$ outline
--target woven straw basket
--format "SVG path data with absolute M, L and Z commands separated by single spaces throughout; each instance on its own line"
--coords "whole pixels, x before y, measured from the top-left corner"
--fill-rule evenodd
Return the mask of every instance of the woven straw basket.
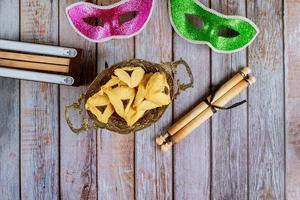
M 191 70 L 187 63 L 183 60 L 179 60 L 174 62 L 164 63 L 159 64 L 153 63 L 144 60 L 136 59 L 126 61 L 116 64 L 105 70 L 100 73 L 91 84 L 88 88 L 87 92 L 80 97 L 77 102 L 65 107 L 65 118 L 69 126 L 74 133 L 79 133 L 85 131 L 94 129 L 103 128 L 118 133 L 123 134 L 127 134 L 132 132 L 136 132 L 150 126 L 161 118 L 167 107 L 165 106 L 151 110 L 146 112 L 143 117 L 136 122 L 133 126 L 129 127 L 125 121 L 125 120 L 120 117 L 116 114 L 113 114 L 109 119 L 108 124 L 101 123 L 91 112 L 87 111 L 88 113 L 85 120 L 82 114 L 85 110 L 84 106 L 88 99 L 100 90 L 100 87 L 106 83 L 110 78 L 116 68 L 131 67 L 142 67 L 146 73 L 153 72 L 161 72 L 166 74 L 168 83 L 170 87 L 170 94 L 173 101 L 182 91 L 193 86 L 193 78 Z M 178 80 L 173 80 L 177 69 L 181 64 L 185 67 L 189 81 L 188 83 L 182 83 Z M 70 117 L 70 112 L 75 110 L 79 110 L 82 121 L 81 127 L 77 128 L 74 127 Z

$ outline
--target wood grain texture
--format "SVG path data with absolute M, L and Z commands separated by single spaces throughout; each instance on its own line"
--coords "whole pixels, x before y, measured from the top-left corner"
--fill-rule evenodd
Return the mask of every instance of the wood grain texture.
M 284 81 L 283 62 L 283 23 L 282 21 L 283 15 L 282 11 L 284 3 L 280 0 L 268 0 L 262 1 L 248 0 L 248 17 L 257 24 L 261 31 L 258 37 L 249 49 L 249 65 L 253 70 L 253 74 L 257 77 L 257 81 L 255 85 L 249 89 L 249 120 L 248 124 L 249 130 L 249 199 L 284 199 L 284 102 L 284 89 L 283 85 Z
M 127 200 L 130 199 L 134 199 L 134 134 L 125 135 L 121 135 L 105 130 L 99 130 L 98 139 L 98 168 L 98 199 L 121 199 Z M 111 65 L 124 60 L 132 59 L 134 56 L 134 39 L 127 39 L 125 40 L 115 40 L 104 43 L 98 44 L 98 72 L 100 73 L 105 67 L 105 62 Z M 118 0 L 98 0 L 98 4 L 107 5 L 118 2 Z
M 73 3 L 80 2 L 76 0 L 61 0 L 59 9 L 60 11 L 60 34 L 59 32 L 60 40 L 60 45 L 65 46 L 70 46 L 83 49 L 84 50 L 83 61 L 83 73 L 82 75 L 83 79 L 87 84 L 78 88 L 74 87 L 60 86 L 60 130 L 61 134 L 60 139 L 60 170 L 61 180 L 60 187 L 62 199 L 97 199 L 97 174 L 96 131 L 92 131 L 84 132 L 79 135 L 72 133 L 65 120 L 64 111 L 65 106 L 71 104 L 79 98 L 82 93 L 85 93 L 88 84 L 88 80 L 95 75 L 96 67 L 96 45 L 87 41 L 72 30 L 71 26 L 68 21 L 65 11 L 66 7 Z M 80 118 L 74 117 L 74 121 L 78 122 L 80 126 Z
M 246 104 L 229 111 L 218 112 L 212 119 L 212 199 L 234 199 L 238 200 L 243 199 L 247 199 L 247 105 Z M 216 86 L 232 77 L 241 67 L 246 66 L 246 52 L 245 50 L 238 53 L 230 54 L 220 54 L 213 52 L 211 61 L 212 87 Z M 235 0 L 227 1 L 220 1 L 214 0 L 210 2 L 212 8 L 226 15 L 240 15 L 245 16 L 246 12 L 246 5 L 244 1 Z M 238 102 L 247 98 L 247 93 L 245 92 L 238 97 L 231 102 Z
M 211 179 L 210 172 L 210 124 L 208 120 L 202 126 L 197 129 L 183 141 L 174 147 L 174 199 L 210 199 L 210 183 Z M 181 58 L 185 59 L 192 69 L 195 81 L 194 88 L 188 90 L 181 94 L 174 102 L 174 114 L 175 120 L 191 109 L 198 102 L 207 95 L 207 92 L 210 87 L 210 51 L 208 47 L 204 45 L 191 44 L 180 37 L 174 32 L 174 60 Z M 178 73 L 176 77 L 181 80 L 186 81 L 188 77 L 183 73 Z M 210 1 L 202 1 L 203 4 L 208 5 Z
M 286 54 L 286 77 L 287 75 L 286 84 L 286 144 L 286 195 L 287 193 L 286 199 L 291 200 L 300 199 L 300 175 L 299 171 L 300 167 L 300 77 L 300 57 L 299 53 L 300 49 L 300 26 L 299 22 L 300 16 L 300 2 L 295 0 L 286 0 L 285 13 L 285 26 L 286 30 L 285 34 Z
M 21 81 L 21 170 L 21 195 L 22 199 L 58 199 L 58 87 L 55 85 L 25 81 Z M 58 0 L 51 1 L 43 0 L 21 0 L 21 40 L 35 42 L 51 44 L 57 44 L 58 40 Z
M 127 199 L 232 199 L 293 200 L 300 199 L 299 179 L 300 153 L 300 108 L 299 84 L 300 68 L 299 47 L 300 27 L 299 22 L 300 3 L 296 0 L 248 0 L 244 1 L 232 0 L 199 0 L 207 5 L 211 2 L 211 7 L 226 14 L 246 14 L 261 28 L 261 33 L 248 50 L 230 55 L 212 54 L 207 46 L 191 44 L 174 33 L 172 47 L 172 31 L 168 16 L 167 0 L 155 0 L 155 8 L 149 24 L 135 39 L 116 40 L 96 45 L 85 40 L 73 31 L 65 15 L 65 7 L 80 0 L 0 0 L 0 39 L 18 39 L 20 30 L 21 39 L 26 41 L 76 47 L 84 49 L 84 79 L 88 79 L 104 68 L 105 60 L 111 65 L 122 60 L 136 57 L 156 62 L 176 60 L 182 57 L 191 65 L 195 79 L 195 87 L 183 93 L 168 110 L 159 122 L 151 127 L 134 135 L 117 135 L 104 130 L 92 131 L 76 136 L 71 132 L 64 119 L 64 107 L 74 102 L 86 89 L 86 85 L 78 88 L 0 78 L 0 199 Z M 211 121 L 204 124 L 182 142 L 174 147 L 173 152 L 163 153 L 155 144 L 155 137 L 174 120 L 179 117 L 209 93 L 209 88 L 231 77 L 232 73 L 248 63 L 258 80 L 248 91 L 234 101 L 239 101 L 248 97 L 248 105 L 244 105 L 231 111 L 219 112 Z M 286 72 L 283 67 L 283 2 L 286 2 L 285 11 Z M 91 2 L 106 5 L 120 0 L 92 0 Z M 180 69 L 176 77 L 182 80 L 188 80 Z M 286 131 L 284 127 L 284 114 L 286 114 Z M 287 103 L 284 108 L 284 97 Z M 284 174 L 286 164 L 286 180 Z M 79 124 L 79 118 L 74 118 Z
M 6 59 L 24 61 L 34 62 L 43 63 L 53 64 L 62 65 L 69 65 L 70 63 L 70 59 L 68 58 L 57 57 L 49 56 L 36 55 L 21 53 L 4 51 L 0 50 L 0 58 L 2 59 Z
M 3 59 L 0 58 L 0 65 L 3 66 L 11 68 L 15 68 L 29 70 L 47 71 L 54 72 L 64 73 L 68 73 L 69 69 L 69 67 L 67 66 L 60 65 L 46 64 L 42 63 L 26 62 L 13 60 Z
M 172 199 L 172 155 L 171 151 L 167 153 L 163 153 L 155 143 L 155 138 L 171 123 L 172 117 L 172 106 L 170 106 L 159 122 L 155 124 L 143 131 L 141 131 L 136 134 L 135 151 L 135 177 L 136 199 Z M 154 4 L 154 9 L 150 20 L 147 26 L 136 38 L 135 49 L 136 58 L 146 59 L 152 62 L 171 61 L 172 57 L 172 31 L 168 17 L 168 12 L 167 1 L 163 0 L 156 0 Z
M 20 178 L 19 169 L 19 125 L 19 81 L 5 78 L 0 78 L 0 149 L 0 199 L 12 199 L 16 200 L 20 199 L 19 191 L 20 187 L 19 176 Z M 18 39 L 19 35 L 19 5 L 17 0 L 5 0 L 0 2 L 0 22 L 1 26 L 0 31 L 0 39 Z

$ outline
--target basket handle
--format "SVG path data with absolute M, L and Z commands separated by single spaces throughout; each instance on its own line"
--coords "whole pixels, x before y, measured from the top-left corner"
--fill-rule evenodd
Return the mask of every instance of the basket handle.
M 187 62 L 182 59 L 178 60 L 171 63 L 170 64 L 172 72 L 174 75 L 175 76 L 177 72 L 177 69 L 179 65 L 183 65 L 185 68 L 187 74 L 189 78 L 189 82 L 187 83 L 182 83 L 178 78 L 176 81 L 177 86 L 177 90 L 174 94 L 174 98 L 175 98 L 179 95 L 181 91 L 184 91 L 189 88 L 193 87 L 194 81 L 193 75 L 190 67 L 187 63 Z
M 81 113 L 85 111 L 84 107 L 82 106 L 81 106 L 85 98 L 86 97 L 82 94 L 78 100 L 72 104 L 68 106 L 65 107 L 65 118 L 68 125 L 72 131 L 73 132 L 77 134 L 78 134 L 81 132 L 90 130 L 94 129 L 98 129 L 97 128 L 95 124 L 91 125 L 90 126 L 88 119 L 84 119 Z M 75 128 L 70 118 L 70 111 L 72 111 L 73 110 L 78 110 L 80 114 L 82 122 L 81 126 L 79 128 Z

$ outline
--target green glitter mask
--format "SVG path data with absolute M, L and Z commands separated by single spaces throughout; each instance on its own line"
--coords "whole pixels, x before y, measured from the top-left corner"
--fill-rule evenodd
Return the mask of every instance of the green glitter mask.
M 214 51 L 224 53 L 230 53 L 239 51 L 247 47 L 255 38 L 259 32 L 259 30 L 253 22 L 246 18 L 238 16 L 226 16 L 206 7 L 197 0 L 169 0 L 170 18 L 173 27 L 178 34 L 183 38 L 193 43 L 209 45 Z

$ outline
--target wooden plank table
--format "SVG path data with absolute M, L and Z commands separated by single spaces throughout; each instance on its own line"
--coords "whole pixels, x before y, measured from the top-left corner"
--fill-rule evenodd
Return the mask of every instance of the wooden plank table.
M 201 2 L 225 14 L 247 16 L 257 24 L 261 31 L 260 35 L 247 50 L 228 55 L 212 52 L 207 46 L 188 43 L 173 32 L 169 22 L 167 0 L 155 0 L 155 8 L 149 24 L 139 35 L 132 39 L 111 41 L 100 44 L 90 43 L 72 31 L 65 14 L 65 7 L 80 0 L 0 0 L 0 38 L 78 47 L 84 49 L 84 77 L 103 71 L 105 61 L 111 64 L 127 59 L 140 58 L 155 62 L 168 61 L 184 58 L 191 66 L 195 80 L 195 87 L 176 99 L 159 122 L 135 135 L 117 135 L 104 130 L 92 131 L 77 136 L 70 131 L 64 119 L 64 107 L 77 99 L 79 95 L 85 91 L 87 85 L 78 88 L 0 78 L 0 200 L 37 199 L 162 199 L 209 199 L 242 200 L 247 199 L 280 200 L 285 199 L 300 200 L 300 32 L 300 0 L 245 0 L 201 0 Z M 212 87 L 229 77 L 241 67 L 246 65 L 250 66 L 258 80 L 248 91 L 239 96 L 236 100 L 248 99 L 248 103 L 234 110 L 220 112 L 200 127 L 190 136 L 167 153 L 161 152 L 154 142 L 157 135 L 207 94 Z M 90 2 L 106 5 L 119 0 L 94 0 Z M 183 75 L 179 74 L 177 78 L 184 79 Z

